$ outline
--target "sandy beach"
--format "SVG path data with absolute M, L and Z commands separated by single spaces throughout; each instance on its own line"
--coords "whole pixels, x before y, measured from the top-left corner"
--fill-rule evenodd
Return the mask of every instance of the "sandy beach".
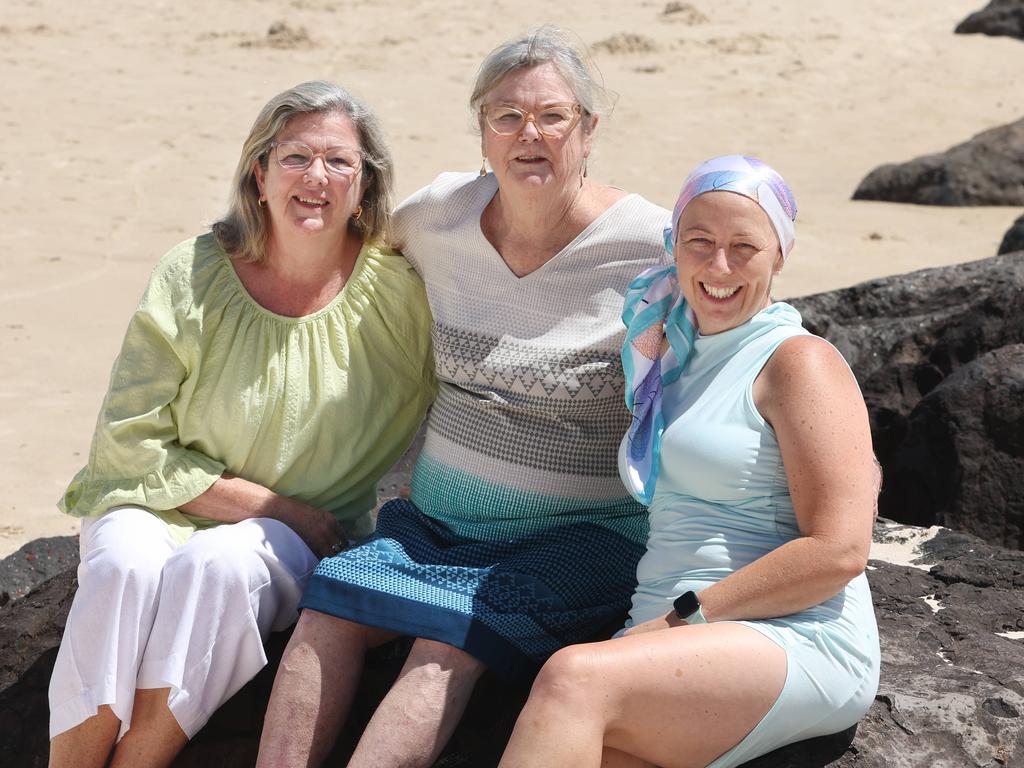
M 0 290 L 0 355 L 7 361 L 0 391 L 0 488 L 0 557 L 35 537 L 73 533 L 79 524 L 56 511 L 55 501 L 88 454 L 90 435 L 125 325 L 156 260 L 174 244 L 205 229 L 222 211 L 241 143 L 257 111 L 271 95 L 304 79 L 327 78 L 345 85 L 376 107 L 395 151 L 400 197 L 413 192 L 443 170 L 476 170 L 480 163 L 479 143 L 466 103 L 479 60 L 498 42 L 546 20 L 569 28 L 587 45 L 609 88 L 619 95 L 613 114 L 601 124 L 590 174 L 670 207 L 685 172 L 702 159 L 725 152 L 756 154 L 778 168 L 792 185 L 800 208 L 796 249 L 775 289 L 779 298 L 823 291 L 890 274 L 991 256 L 1019 208 L 941 208 L 850 201 L 855 185 L 875 166 L 946 149 L 984 130 L 1024 117 L 1024 44 L 1014 39 L 953 35 L 953 27 L 984 0 L 785 3 L 696 0 L 669 14 L 664 0 L 641 2 L 523 0 L 514 7 L 464 0 L 436 3 L 305 0 L 227 0 L 221 3 L 109 0 L 73 4 L 47 0 L 7 0 L 0 15 L 0 120 L 4 137 L 0 154 L 0 246 L 6 254 Z

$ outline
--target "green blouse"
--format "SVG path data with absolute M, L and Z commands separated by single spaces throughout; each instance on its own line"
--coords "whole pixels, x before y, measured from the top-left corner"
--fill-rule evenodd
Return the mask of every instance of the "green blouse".
M 328 306 L 306 317 L 279 316 L 256 303 L 244 288 L 226 254 L 209 233 L 177 245 L 160 260 L 128 328 L 97 423 L 87 465 L 74 477 L 58 506 L 72 516 L 97 516 L 118 505 L 144 506 L 167 522 L 180 542 L 196 529 L 217 524 L 176 510 L 205 491 L 226 471 L 333 513 L 355 539 L 371 533 L 377 482 L 409 445 L 436 391 L 430 335 L 431 318 L 422 282 L 402 256 L 380 245 L 364 245 L 345 288 Z

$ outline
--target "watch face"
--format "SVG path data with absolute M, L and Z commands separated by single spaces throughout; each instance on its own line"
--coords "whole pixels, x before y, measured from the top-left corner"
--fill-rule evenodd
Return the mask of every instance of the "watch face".
M 676 598 L 673 603 L 674 609 L 677 615 L 680 619 L 685 620 L 693 614 L 700 608 L 700 604 L 694 591 L 688 591 Z

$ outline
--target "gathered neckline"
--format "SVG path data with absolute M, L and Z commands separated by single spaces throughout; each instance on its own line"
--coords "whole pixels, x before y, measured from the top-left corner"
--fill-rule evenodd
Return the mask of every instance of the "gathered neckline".
M 222 260 L 234 283 L 247 303 L 261 314 L 283 323 L 297 325 L 312 322 L 329 313 L 345 300 L 351 286 L 364 276 L 368 251 L 374 246 L 364 241 L 361 246 L 350 275 L 335 297 L 323 307 L 309 314 L 294 317 L 281 314 L 273 311 L 265 307 L 256 300 L 247 289 L 236 270 L 232 258 L 218 245 L 219 256 Z

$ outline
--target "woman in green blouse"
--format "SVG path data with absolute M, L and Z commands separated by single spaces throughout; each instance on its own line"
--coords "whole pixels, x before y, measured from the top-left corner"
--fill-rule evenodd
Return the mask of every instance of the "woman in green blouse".
M 422 283 L 402 257 L 385 246 L 391 201 L 392 161 L 376 119 L 367 108 L 338 86 L 317 80 L 278 94 L 263 108 L 241 150 L 229 212 L 207 233 L 177 245 L 158 263 L 125 338 L 97 424 L 88 463 L 71 482 L 59 506 L 83 520 L 78 589 L 51 680 L 51 766 L 167 765 L 222 703 L 266 664 L 261 640 L 292 623 L 305 580 L 319 558 L 369 534 L 377 481 L 408 446 L 435 392 L 430 346 L 430 318 Z

